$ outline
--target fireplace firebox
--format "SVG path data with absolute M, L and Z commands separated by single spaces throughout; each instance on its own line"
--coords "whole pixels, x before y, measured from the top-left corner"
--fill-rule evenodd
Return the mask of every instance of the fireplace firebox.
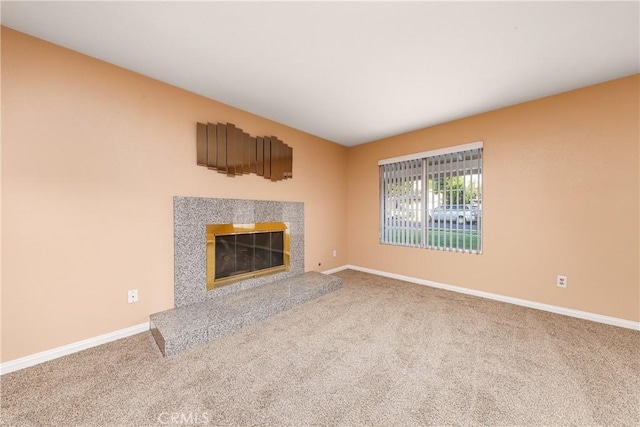
M 210 224 L 206 226 L 207 240 L 207 289 L 210 290 L 242 280 L 285 271 L 289 271 L 290 259 L 290 242 L 287 224 L 279 221 L 273 223 L 235 224 Z

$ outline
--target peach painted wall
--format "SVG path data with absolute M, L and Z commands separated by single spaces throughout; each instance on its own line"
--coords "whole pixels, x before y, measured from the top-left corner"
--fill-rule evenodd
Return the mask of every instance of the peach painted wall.
M 2 264 L 3 255 L 2 240 L 2 178 L 2 151 L 1 134 L 0 137 L 0 309 L 1 311 L 2 305 L 2 276 L 1 272 L 3 271 Z M 2 343 L 2 316 L 0 311 L 0 361 L 2 361 L 1 356 L 3 354 Z M 2 84 L 0 84 L 0 112 L 3 111 L 2 106 Z M 2 37 L 2 33 L 0 30 L 0 54 L 1 56 Z M 2 114 L 0 114 L 0 131 L 2 128 Z M 0 60 L 0 78 L 2 74 L 2 66 Z M 0 6 L 0 13 L 1 11 L 1 4 Z
M 640 320 L 639 265 L 639 146 L 640 140 L 639 75 L 628 77 L 351 148 L 348 153 L 349 237 L 349 264 L 443 283 L 635 321 Z M 382 245 L 378 243 L 379 217 L 378 159 L 484 140 L 484 254 L 472 255 Z M 568 289 L 558 289 L 554 283 L 558 274 L 568 275 Z
M 148 314 L 170 308 L 173 303 L 173 255 L 172 200 L 173 195 L 305 201 L 306 270 L 323 270 L 349 264 L 637 321 L 640 320 L 639 186 L 639 76 L 634 76 L 382 140 L 350 149 L 2 27 L 1 255 L 2 362 L 4 362 L 148 321 Z M 484 255 L 474 256 L 379 245 L 378 241 L 378 159 L 473 141 L 485 140 Z M 294 148 L 294 180 L 273 183 L 253 175 L 229 178 L 195 165 L 195 125 L 197 121 L 230 121 L 253 135 L 275 134 Z M 566 291 L 554 287 L 557 273 L 570 277 Z M 140 290 L 140 303 L 126 304 L 127 289 Z
M 173 307 L 173 195 L 295 201 L 305 202 L 305 270 L 324 270 L 347 264 L 346 227 L 347 200 L 346 183 L 347 148 L 14 31 L 2 27 L 2 358 L 3 362 L 146 322 L 149 314 Z M 273 183 L 255 175 L 230 178 L 196 165 L 196 121 L 232 122 L 252 135 L 275 135 L 294 148 L 294 179 Z M 140 302 L 131 305 L 126 302 L 127 289 L 139 289 Z

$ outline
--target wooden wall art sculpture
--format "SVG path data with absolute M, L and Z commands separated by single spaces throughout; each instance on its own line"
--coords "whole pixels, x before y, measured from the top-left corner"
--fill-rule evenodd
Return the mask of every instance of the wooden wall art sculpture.
M 292 178 L 293 149 L 274 136 L 256 137 L 251 136 L 232 124 L 197 123 L 197 164 L 230 176 L 254 173 L 272 181 L 277 181 Z

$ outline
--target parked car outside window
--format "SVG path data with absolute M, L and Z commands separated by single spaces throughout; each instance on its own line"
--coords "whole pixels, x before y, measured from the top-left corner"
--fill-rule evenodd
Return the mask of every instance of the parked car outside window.
M 476 206 L 462 205 L 443 205 L 433 209 L 429 215 L 429 221 L 457 222 L 459 224 L 466 223 L 468 224 L 477 223 L 479 212 Z

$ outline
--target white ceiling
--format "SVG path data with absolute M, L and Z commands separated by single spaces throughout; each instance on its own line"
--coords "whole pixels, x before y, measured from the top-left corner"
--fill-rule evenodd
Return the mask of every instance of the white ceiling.
M 31 2 L 2 2 L 1 18 L 4 25 L 134 71 L 344 145 L 350 146 L 640 72 L 640 2 L 621 2 Z

